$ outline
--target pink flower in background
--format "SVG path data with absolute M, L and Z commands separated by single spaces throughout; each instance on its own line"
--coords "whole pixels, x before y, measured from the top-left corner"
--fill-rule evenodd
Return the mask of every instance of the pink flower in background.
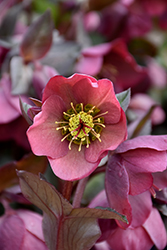
M 161 172 L 165 170 L 167 165 L 167 159 L 166 155 L 167 145 L 167 135 L 161 136 L 141 136 L 124 142 L 115 150 L 115 154 L 109 156 L 106 173 L 106 178 L 105 182 L 107 195 L 110 206 L 120 213 L 126 215 L 130 224 L 132 220 L 132 210 L 131 206 L 129 202 L 129 195 L 135 196 L 140 194 L 150 189 L 152 192 L 153 180 L 152 173 L 157 172 Z
M 141 81 L 145 78 L 147 74 L 145 68 L 138 65 L 132 55 L 128 52 L 127 47 L 125 43 L 122 39 L 117 39 L 109 43 L 105 43 L 98 45 L 86 48 L 83 49 L 81 56 L 78 60 L 75 69 L 76 73 L 77 72 L 86 74 L 97 75 L 101 78 L 105 77 L 113 81 L 116 91 L 119 92 L 128 88 L 136 86 Z
M 135 117 L 134 121 L 141 118 L 146 115 L 152 106 L 156 106 L 155 107 L 152 113 L 151 118 L 152 124 L 155 125 L 162 124 L 160 123 L 164 122 L 165 118 L 166 117 L 165 112 L 158 103 L 157 103 L 149 96 L 143 93 L 139 93 L 134 95 L 133 96 L 128 107 L 130 111 L 131 111 L 134 113 L 134 117 Z
M 76 74 L 68 78 L 59 75 L 50 79 L 44 90 L 42 101 L 42 111 L 35 116 L 33 125 L 28 129 L 27 134 L 32 150 L 37 155 L 46 155 L 51 165 L 52 169 L 57 176 L 63 179 L 70 180 L 80 179 L 90 174 L 98 165 L 100 161 L 107 153 L 109 149 L 112 150 L 116 149 L 119 144 L 126 139 L 127 134 L 126 119 L 125 115 L 115 95 L 112 83 L 108 79 L 103 79 L 98 81 L 94 78 L 86 75 Z
M 33 85 L 39 99 L 40 98 L 41 100 L 42 96 L 42 92 L 50 78 L 58 74 L 58 73 L 55 69 L 51 67 L 46 65 L 42 65 L 38 62 L 35 63 L 35 68 L 33 73 L 33 77 L 32 79 Z
M 28 250 L 34 248 L 32 249 L 41 250 L 46 250 L 48 249 L 45 244 L 42 229 L 42 216 L 36 213 L 32 212 L 28 210 L 18 209 L 20 210 L 11 210 L 6 212 L 6 214 L 1 217 L 0 218 L 0 249 L 3 250 L 9 249 L 18 250 Z

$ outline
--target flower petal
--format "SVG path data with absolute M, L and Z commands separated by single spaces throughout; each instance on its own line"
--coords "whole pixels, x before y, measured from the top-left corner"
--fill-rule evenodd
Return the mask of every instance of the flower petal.
M 158 249 L 164 249 L 166 245 L 167 240 L 166 231 L 164 224 L 159 213 L 157 209 L 153 208 L 152 207 L 152 212 L 151 212 L 149 217 L 145 223 L 144 222 L 143 226 L 148 233 L 151 239 Z
M 110 207 L 114 209 L 121 214 L 125 214 L 130 225 L 132 218 L 132 211 L 131 206 L 128 200 L 129 186 L 129 181 L 127 173 L 125 168 L 121 161 L 121 159 L 118 155 L 114 155 L 110 157 L 107 165 L 105 182 L 106 192 L 108 200 Z M 128 225 L 122 222 L 117 221 L 118 225 L 119 225 L 125 229 Z
M 88 81 L 89 78 L 92 82 L 96 82 L 95 78 L 86 75 L 76 74 L 75 74 L 68 78 L 62 77 L 64 76 L 56 75 L 56 76 L 51 78 L 47 84 L 44 90 L 42 101 L 44 103 L 45 100 L 50 96 L 54 94 L 55 94 L 61 97 L 65 103 L 70 105 L 70 103 L 75 101 L 73 94 L 72 87 L 75 83 L 85 79 L 85 81 Z
M 88 161 L 93 162 L 97 161 L 100 154 L 107 150 L 115 150 L 118 146 L 120 144 L 125 140 L 127 136 L 126 125 L 126 118 L 124 113 L 122 109 L 121 112 L 121 117 L 119 122 L 115 124 L 111 125 L 106 125 L 105 129 L 104 127 L 101 134 L 101 142 L 97 139 L 91 143 L 89 148 L 85 150 L 85 156 Z
M 128 140 L 124 142 L 117 148 L 116 152 L 118 153 L 122 153 L 127 151 L 130 150 L 138 148 L 149 148 L 154 149 L 158 151 L 162 151 L 167 150 L 167 135 L 163 135 L 157 136 L 149 135 L 145 136 L 140 136 L 130 140 Z
M 68 150 L 68 141 L 66 140 L 65 139 L 62 143 L 61 140 L 63 137 L 60 130 L 56 130 L 57 125 L 55 123 L 56 121 L 60 121 L 62 119 L 63 113 L 66 109 L 65 105 L 62 99 L 59 97 L 55 95 L 51 95 L 45 102 L 42 107 L 42 111 L 37 115 L 35 117 L 33 125 L 28 129 L 27 134 L 33 152 L 37 155 L 45 155 L 54 158 L 62 157 L 67 154 Z
M 148 191 L 141 194 L 133 196 L 129 195 L 129 201 L 131 205 L 132 209 L 132 220 L 131 227 L 135 228 L 141 226 L 145 222 L 149 215 L 152 210 L 152 206 L 151 193 Z M 141 208 L 142 206 L 142 210 Z
M 56 175 L 60 178 L 64 180 L 67 180 L 72 181 L 81 179 L 89 175 L 95 170 L 99 163 L 101 159 L 100 159 L 96 162 L 91 163 L 86 161 L 84 154 L 85 154 L 85 148 L 83 147 L 79 153 L 78 149 L 78 145 L 72 144 L 72 149 L 68 151 L 68 154 L 67 154 L 63 157 L 56 159 L 51 158 L 49 157 L 48 159 L 50 163 L 52 169 L 55 174 Z
M 135 229 L 129 229 L 123 230 L 120 228 L 119 228 L 109 237 L 107 241 L 111 248 L 112 249 L 123 250 L 139 250 L 143 249 L 146 250 L 150 250 L 153 245 L 153 243 L 150 238 L 149 236 L 144 229 L 145 228 L 139 227 Z
M 90 79 L 86 81 L 84 78 L 82 81 L 76 83 L 73 87 L 74 96 L 77 103 L 83 103 L 84 105 L 89 104 L 93 104 L 91 105 L 95 106 L 100 109 L 100 113 L 102 113 L 108 111 L 108 114 L 104 117 L 107 124 L 117 123 L 120 119 L 121 112 L 121 108 L 119 103 L 115 95 L 115 94 L 112 82 L 106 79 L 99 80 L 97 83 L 97 87 L 93 86 Z

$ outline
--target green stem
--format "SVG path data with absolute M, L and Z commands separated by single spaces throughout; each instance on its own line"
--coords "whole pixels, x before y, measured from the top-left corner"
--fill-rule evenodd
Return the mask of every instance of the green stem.
M 81 203 L 82 198 L 86 185 L 87 181 L 89 177 L 84 177 L 86 178 L 81 179 L 78 183 L 75 194 L 73 201 L 73 207 L 75 208 L 79 208 Z

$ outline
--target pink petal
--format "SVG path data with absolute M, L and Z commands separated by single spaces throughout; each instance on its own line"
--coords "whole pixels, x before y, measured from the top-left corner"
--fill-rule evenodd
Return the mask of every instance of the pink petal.
M 21 249 L 25 250 L 29 250 L 32 249 L 33 246 L 33 249 L 38 250 L 48 250 L 48 249 L 44 242 L 40 240 L 33 235 L 27 231 L 25 236 L 23 244 L 23 248 Z
M 166 151 L 158 151 L 153 149 L 147 148 L 137 148 L 139 149 L 131 150 L 130 150 L 126 152 L 121 154 L 121 155 L 128 167 L 130 169 L 135 172 L 147 172 L 145 173 L 151 172 L 151 173 L 165 170 L 166 168 L 167 162 Z
M 101 134 L 101 142 L 97 139 L 91 143 L 89 148 L 85 151 L 85 156 L 88 161 L 93 162 L 98 160 L 99 154 L 100 154 L 107 150 L 113 150 L 117 148 L 119 144 L 120 144 L 125 140 L 127 135 L 126 126 L 126 118 L 124 113 L 121 109 L 121 118 L 119 122 L 113 125 L 106 125 L 105 129 L 104 127 Z
M 48 250 L 48 249 L 45 243 L 39 239 L 37 238 L 33 235 L 27 231 L 25 237 L 22 248 L 24 250 L 28 250 L 32 249 L 32 246 L 34 250 Z
M 146 220 L 147 219 L 149 215 L 152 210 L 152 204 L 151 195 L 149 191 L 143 193 L 142 194 L 133 196 L 129 195 L 129 201 L 131 205 L 132 209 L 132 220 L 131 227 L 134 228 L 141 226 Z
M 24 223 L 17 215 L 13 214 L 12 215 L 6 216 L 3 219 L 3 221 L 0 226 L 0 248 L 6 250 L 16 250 L 21 249 L 22 245 L 25 235 L 26 231 L 25 228 Z
M 153 136 L 155 135 L 149 135 L 145 136 L 140 136 L 130 140 L 128 140 L 124 142 L 117 148 L 116 152 L 118 153 L 122 153 L 127 151 L 130 150 L 138 148 L 149 148 L 154 149 L 158 151 L 162 151 L 167 150 L 167 135 Z
M 108 124 L 117 123 L 120 119 L 120 114 L 121 108 L 119 103 L 115 95 L 112 82 L 106 79 L 100 80 L 97 82 L 98 86 L 97 88 L 92 86 L 91 81 L 85 81 L 85 78 L 81 81 L 76 83 L 73 87 L 74 96 L 77 103 L 83 103 L 84 105 L 89 104 L 91 104 L 96 107 L 99 108 L 101 113 L 108 111 L 108 113 L 104 118 L 106 117 L 106 121 Z
M 111 249 L 118 250 L 150 250 L 153 245 L 153 243 L 150 238 L 148 234 L 146 232 L 142 227 L 139 227 L 135 229 L 129 229 L 123 230 L 120 228 L 119 228 L 109 237 L 107 241 L 111 248 Z
M 129 223 L 130 225 L 132 218 L 132 211 L 131 206 L 128 200 L 129 186 L 129 181 L 127 173 L 125 168 L 122 164 L 121 159 L 119 156 L 114 155 L 109 158 L 109 159 L 106 171 L 106 175 L 105 182 L 106 192 L 108 200 L 110 207 L 114 209 L 121 214 L 127 215 L 126 216 Z M 122 222 L 117 221 L 118 225 L 119 225 L 125 229 L 128 225 Z
M 95 56 L 90 55 L 90 56 L 85 55 L 81 55 L 81 57 L 75 67 L 75 71 L 81 73 L 85 73 L 90 75 L 94 75 L 98 74 L 100 70 L 103 63 L 103 58 L 100 54 L 100 57 L 99 55 Z
M 140 171 L 142 170 L 135 165 L 128 163 L 128 164 L 124 162 L 125 163 L 124 165 L 127 171 L 129 179 L 129 194 L 133 195 L 137 195 L 142 193 L 143 192 L 144 192 L 151 188 L 153 184 L 153 179 L 151 173 L 144 173 Z
M 28 210 L 18 209 L 20 210 L 16 210 L 16 212 L 20 218 L 24 221 L 25 226 L 27 230 L 28 231 L 32 234 L 35 235 L 36 239 L 37 237 L 41 240 L 44 241 L 44 239 L 42 229 L 42 216 L 34 212 L 32 212 Z
M 49 157 L 48 159 L 50 163 L 52 169 L 55 174 L 56 175 L 60 178 L 64 180 L 74 181 L 75 180 L 81 179 L 91 174 L 97 167 L 101 159 L 100 159 L 96 162 L 91 163 L 87 161 L 86 160 L 84 154 L 85 154 L 85 150 L 84 145 L 80 152 L 78 150 L 78 145 L 72 144 L 71 149 L 72 150 L 69 150 L 67 155 L 58 159 L 53 159 Z
M 55 94 L 61 97 L 65 103 L 70 105 L 70 103 L 75 101 L 74 98 L 72 90 L 72 87 L 75 83 L 80 81 L 81 80 L 85 79 L 85 81 L 89 81 L 89 80 L 93 83 L 97 82 L 96 81 L 96 79 L 92 77 L 85 75 L 77 74 L 75 74 L 68 78 L 58 75 L 50 79 L 50 80 L 46 86 L 44 91 L 43 96 L 42 102 L 44 103 L 45 100 L 51 95 Z
M 45 102 L 42 107 L 42 111 L 37 115 L 35 117 L 33 125 L 28 129 L 27 134 L 33 152 L 37 155 L 44 155 L 55 158 L 62 157 L 67 154 L 68 150 L 68 141 L 66 140 L 65 139 L 62 143 L 61 140 L 63 137 L 60 130 L 56 130 L 57 125 L 55 123 L 56 121 L 60 121 L 61 120 L 63 115 L 63 111 L 66 111 L 65 105 L 61 98 L 55 95 L 51 95 Z
M 8 101 L 1 86 L 0 87 L 0 123 L 3 124 L 1 123 L 6 123 L 10 122 L 15 119 L 19 117 L 20 115 L 20 114 Z
M 167 241 L 166 230 L 163 222 L 159 213 L 157 209 L 153 208 L 152 209 L 152 213 L 151 211 L 150 215 L 146 221 L 143 225 L 144 229 L 146 230 L 149 235 L 151 239 L 158 249 L 164 249 L 166 245 Z

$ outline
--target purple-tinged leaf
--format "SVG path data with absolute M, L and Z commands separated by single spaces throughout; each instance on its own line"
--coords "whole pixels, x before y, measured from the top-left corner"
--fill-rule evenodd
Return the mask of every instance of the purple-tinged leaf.
M 19 171 L 18 175 L 20 179 L 20 183 L 21 189 L 25 197 L 30 201 L 43 210 L 44 214 L 43 223 L 43 229 L 45 240 L 47 245 L 50 250 L 89 250 L 95 243 L 100 236 L 100 229 L 97 222 L 97 218 L 114 218 L 119 219 L 125 221 L 125 218 L 120 215 L 114 211 L 92 208 L 73 208 L 71 204 L 66 200 L 58 192 L 52 185 L 43 180 L 39 179 L 39 177 L 27 172 Z
M 16 169 L 19 170 L 24 170 L 37 174 L 40 172 L 44 173 L 46 169 L 48 163 L 46 157 L 38 157 L 32 154 L 28 154 L 19 161 L 17 162 L 12 162 L 1 167 L 0 170 L 0 191 L 4 190 L 4 189 L 9 187 L 15 184 L 18 184 L 18 178 L 16 174 Z
M 48 51 L 52 43 L 52 37 L 53 25 L 51 17 L 51 13 L 48 9 L 44 14 L 39 17 L 29 28 L 23 39 L 23 40 L 20 46 L 20 50 L 21 54 L 24 59 L 24 61 L 28 62 L 34 60 L 36 60 L 43 57 Z

